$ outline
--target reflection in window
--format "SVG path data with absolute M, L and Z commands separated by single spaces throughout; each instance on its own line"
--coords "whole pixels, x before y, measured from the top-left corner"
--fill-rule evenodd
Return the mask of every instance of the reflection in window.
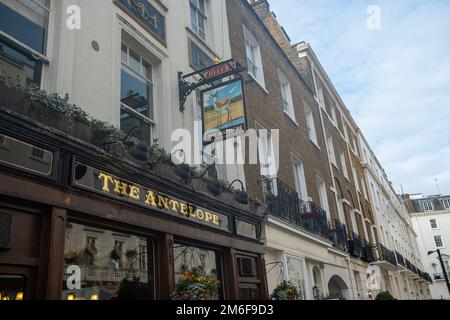
M 25 279 L 23 276 L 15 275 L 0 275 L 0 300 L 24 300 Z
M 3 37 L 0 41 L 0 69 L 1 73 L 15 79 L 19 76 L 22 85 L 28 85 L 32 83 L 39 85 L 41 76 L 42 64 L 39 60 L 32 56 L 33 51 L 45 55 L 46 38 L 49 9 L 48 8 L 48 0 L 0 0 L 0 30 L 16 41 L 10 41 Z
M 195 268 L 201 268 L 205 275 L 210 276 L 217 278 L 218 274 L 216 258 L 216 252 L 196 247 L 190 247 L 182 245 L 176 244 L 174 246 L 175 280 L 177 282 L 181 279 L 185 270 L 191 270 Z
M 89 227 L 69 222 L 66 227 L 63 288 L 62 299 L 89 300 L 141 300 L 152 299 L 154 295 L 153 260 L 153 247 L 147 243 L 147 239 L 132 235 L 121 234 L 122 240 L 117 240 L 115 232 L 98 228 Z M 80 279 L 81 289 L 75 289 L 70 285 L 76 276 L 76 272 L 70 271 L 80 269 Z
M 9 165 L 48 176 L 52 174 L 53 153 L 49 151 L 21 141 L 5 135 L 0 134 L 0 163 L 8 164 Z
M 122 44 L 121 49 L 121 59 L 122 63 L 121 78 L 121 130 L 128 133 L 134 128 L 140 128 L 132 135 L 137 138 L 144 138 L 147 142 L 151 142 L 151 128 L 154 118 L 152 71 L 153 69 L 151 64 L 130 48 L 126 44 Z

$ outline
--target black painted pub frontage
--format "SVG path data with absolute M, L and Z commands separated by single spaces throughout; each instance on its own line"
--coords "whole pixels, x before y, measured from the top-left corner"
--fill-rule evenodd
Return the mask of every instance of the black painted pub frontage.
M 267 299 L 267 293 L 262 245 L 260 237 L 263 208 L 251 201 L 247 203 L 236 201 L 236 194 L 225 191 L 212 195 L 210 181 L 179 176 L 176 172 L 183 169 L 167 163 L 138 159 L 132 155 L 141 151 L 139 145 L 127 145 L 121 141 L 111 141 L 109 136 L 44 104 L 30 99 L 4 85 L 0 85 L 0 293 L 3 300 L 42 299 L 72 300 L 189 299 L 186 287 L 176 285 L 194 280 L 209 288 L 196 299 Z

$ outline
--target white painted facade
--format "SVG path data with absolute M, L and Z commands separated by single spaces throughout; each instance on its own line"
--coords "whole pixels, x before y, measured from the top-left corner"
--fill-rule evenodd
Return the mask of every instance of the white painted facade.
M 450 300 L 450 295 L 443 277 L 443 272 L 437 253 L 428 254 L 429 251 L 435 251 L 440 248 L 446 271 L 450 278 L 450 210 L 444 210 L 442 211 L 435 211 L 411 214 L 412 223 L 417 235 L 421 257 L 424 262 L 424 270 L 432 276 L 434 282 L 430 286 L 431 297 L 434 299 L 445 299 Z M 435 236 L 440 236 L 442 240 L 442 246 L 438 247 L 435 240 Z M 435 220 L 436 228 L 432 225 L 431 220 Z

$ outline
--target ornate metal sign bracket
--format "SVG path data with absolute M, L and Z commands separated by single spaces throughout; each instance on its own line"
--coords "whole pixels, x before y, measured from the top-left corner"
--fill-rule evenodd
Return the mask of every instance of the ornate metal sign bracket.
M 178 72 L 179 100 L 180 112 L 184 112 L 185 108 L 184 106 L 188 96 L 196 89 L 203 86 L 208 86 L 213 84 L 217 81 L 222 79 L 244 71 L 245 69 L 238 63 L 231 59 L 226 61 L 225 61 L 192 73 L 185 75 L 184 76 L 182 72 Z M 186 79 L 192 78 L 196 76 L 201 79 L 196 82 L 190 82 Z

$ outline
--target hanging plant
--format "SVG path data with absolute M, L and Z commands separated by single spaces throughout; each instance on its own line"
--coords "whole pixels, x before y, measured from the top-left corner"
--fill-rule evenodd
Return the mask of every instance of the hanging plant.
M 296 287 L 289 281 L 284 281 L 278 285 L 274 290 L 270 297 L 273 300 L 296 300 L 300 298 L 300 294 L 297 287 Z
M 171 296 L 171 300 L 218 300 L 220 295 L 219 291 L 220 285 L 220 281 L 216 277 L 210 276 L 205 274 L 202 267 L 195 267 L 189 270 L 185 265 L 182 269 L 183 277 L 177 282 L 175 290 Z

